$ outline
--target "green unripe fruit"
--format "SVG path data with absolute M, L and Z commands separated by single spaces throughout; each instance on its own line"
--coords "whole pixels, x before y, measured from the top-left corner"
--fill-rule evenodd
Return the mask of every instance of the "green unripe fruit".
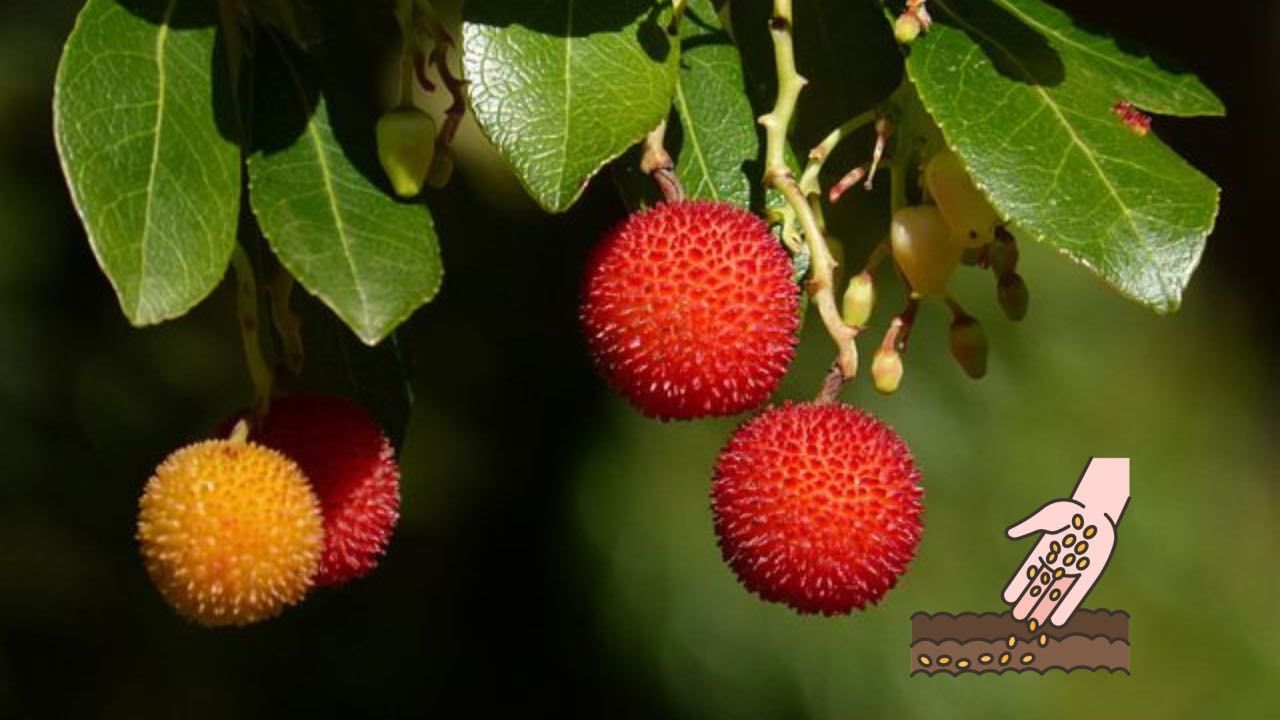
M 950 231 L 938 209 L 933 206 L 913 206 L 901 208 L 895 213 L 891 223 L 891 243 L 895 260 L 910 284 L 913 291 L 924 297 L 945 295 L 948 280 L 958 264 L 963 249 L 951 240 Z
M 1021 276 L 1016 273 L 1009 273 L 999 278 L 997 292 L 998 302 L 1007 317 L 1014 321 L 1021 321 L 1026 315 L 1029 302 L 1029 295 L 1026 285 Z
M 874 356 L 871 371 L 875 389 L 882 394 L 894 394 L 898 389 L 904 374 L 904 367 L 900 353 L 893 349 L 881 347 Z
M 986 336 L 977 320 L 971 316 L 961 315 L 954 320 L 951 326 L 949 336 L 949 346 L 952 355 L 968 376 L 974 379 L 982 378 L 986 374 L 989 348 Z
M 973 182 L 964 168 L 958 156 L 952 151 L 944 150 L 933 157 L 926 166 L 924 174 L 926 187 L 958 242 L 968 247 L 983 245 L 994 240 L 994 230 L 1001 220 L 986 198 Z
M 870 273 L 864 271 L 851 279 L 843 297 L 842 310 L 842 316 L 844 323 L 852 327 L 861 327 L 866 325 L 870 318 L 874 308 L 875 295 L 874 282 Z
M 396 194 L 402 197 L 412 197 L 421 192 L 434 156 L 436 128 L 433 119 L 425 113 L 413 107 L 402 107 L 384 113 L 377 123 L 376 131 L 379 160 Z

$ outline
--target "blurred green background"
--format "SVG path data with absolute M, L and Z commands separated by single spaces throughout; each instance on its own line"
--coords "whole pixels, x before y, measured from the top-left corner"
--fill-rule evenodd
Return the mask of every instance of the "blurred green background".
M 968 272 L 956 287 L 990 332 L 994 351 L 988 379 L 969 382 L 944 353 L 945 312 L 930 306 L 914 339 L 903 392 L 882 400 L 861 383 L 846 396 L 886 418 L 912 444 L 926 481 L 926 532 L 911 570 L 881 606 L 845 619 L 802 618 L 746 595 L 718 558 L 706 501 L 711 463 L 736 421 L 663 424 L 643 420 L 603 389 L 585 359 L 574 321 L 579 266 L 596 233 L 621 211 L 608 183 L 597 183 L 581 208 L 565 218 L 507 217 L 475 206 L 461 182 L 440 198 L 447 280 L 440 298 L 414 318 L 403 337 L 415 358 L 418 398 L 404 455 L 404 518 L 380 572 L 341 591 L 320 593 L 274 622 L 243 630 L 211 632 L 183 623 L 161 601 L 145 577 L 132 540 L 137 495 L 155 463 L 244 403 L 249 393 L 226 286 L 187 319 L 140 331 L 128 328 L 85 243 L 63 184 L 51 141 L 50 90 L 56 57 L 79 3 L 0 2 L 0 717 L 200 718 L 299 715 L 354 717 L 581 714 L 595 717 L 792 718 L 1056 717 L 1280 717 L 1280 626 L 1273 613 L 1280 588 L 1280 436 L 1274 186 L 1280 98 L 1280 3 L 1258 1 L 1218 14 L 1197 3 L 1060 4 L 1184 61 L 1222 95 L 1232 115 L 1224 121 L 1157 121 L 1156 130 L 1224 187 L 1223 210 L 1203 265 L 1178 316 L 1161 319 L 1118 298 L 1088 275 L 1035 246 L 1023 248 L 1033 307 L 1025 324 L 1000 320 L 988 276 Z M 1005 540 L 1001 529 L 1048 499 L 1067 493 L 1090 455 L 1132 457 L 1133 495 L 1112 568 L 1087 604 L 1130 611 L 1133 673 L 947 678 L 907 677 L 908 615 L 917 610 L 998 610 L 1000 589 L 1027 546 Z M 826 339 L 810 332 L 783 395 L 809 397 L 830 357 Z

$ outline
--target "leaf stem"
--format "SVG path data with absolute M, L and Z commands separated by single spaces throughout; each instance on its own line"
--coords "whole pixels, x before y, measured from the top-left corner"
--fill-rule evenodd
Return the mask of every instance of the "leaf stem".
M 674 163 L 664 144 L 667 125 L 667 119 L 665 119 L 646 136 L 643 147 L 643 152 L 640 162 L 641 171 L 650 176 L 657 185 L 666 202 L 678 202 L 685 199 L 685 192 L 674 167 Z
M 232 257 L 232 265 L 237 285 L 237 309 L 238 323 L 242 338 L 247 368 L 254 388 L 254 412 L 259 416 L 264 415 L 269 405 L 274 375 L 262 352 L 260 336 L 260 321 L 257 284 L 253 266 L 243 246 L 237 242 Z
M 787 139 L 799 96 L 808 81 L 797 72 L 792 32 L 793 0 L 775 0 L 770 29 L 773 43 L 778 86 L 775 104 L 772 111 L 758 119 L 766 134 L 766 150 L 764 184 L 780 193 L 798 220 L 810 253 L 811 273 L 808 285 L 808 291 L 838 351 L 837 362 L 844 380 L 852 379 L 857 372 L 856 330 L 846 325 L 841 318 L 835 297 L 833 275 L 836 262 L 830 251 L 817 216 L 786 161 Z

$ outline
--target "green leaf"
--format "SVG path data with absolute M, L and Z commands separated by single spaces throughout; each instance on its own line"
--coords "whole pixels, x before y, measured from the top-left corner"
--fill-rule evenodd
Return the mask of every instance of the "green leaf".
M 681 68 L 675 93 L 675 105 L 680 124 L 670 134 L 674 145 L 678 140 L 678 151 L 675 158 L 677 174 L 681 179 L 690 198 L 725 201 L 741 207 L 749 206 L 760 175 L 760 136 L 754 113 L 746 96 L 740 58 L 737 49 L 722 28 L 710 0 L 691 0 L 681 25 Z
M 1218 208 L 1218 188 L 1151 133 L 1143 137 L 1126 126 L 1112 111 L 1118 101 L 1130 101 L 1144 108 L 1185 115 L 1221 112 L 1221 105 L 1195 79 L 1121 50 L 1114 42 L 1076 28 L 1066 16 L 1033 0 L 930 0 L 936 24 L 911 47 L 906 67 L 923 103 L 995 207 L 1022 233 L 1052 246 L 1092 270 L 1125 295 L 1163 313 L 1175 310 L 1200 258 Z
M 340 82 L 319 83 L 329 77 L 302 59 L 270 51 L 257 76 L 258 107 L 271 109 L 255 115 L 255 150 L 249 161 L 251 204 L 264 235 L 281 262 L 307 290 L 327 305 L 367 344 L 377 344 L 439 290 L 443 273 L 437 238 L 430 213 L 424 205 L 398 202 L 391 197 L 377 160 L 374 139 L 375 115 Z
M 234 128 L 219 112 L 229 104 L 223 93 L 222 60 L 215 56 L 216 15 L 213 4 L 158 0 L 137 0 L 125 6 L 113 0 L 88 0 L 67 42 L 57 74 L 54 99 L 55 136 L 63 168 L 95 256 L 114 288 L 125 315 L 135 325 L 147 325 L 180 316 L 205 297 L 222 279 L 235 241 L 240 189 L 240 153 Z
M 506 158 L 532 196 L 548 211 L 564 212 L 578 199 L 590 178 L 656 126 L 669 111 L 676 81 L 679 49 L 663 29 L 668 11 L 654 0 L 492 0 L 467 4 L 464 19 L 464 66 L 472 108 L 484 132 Z

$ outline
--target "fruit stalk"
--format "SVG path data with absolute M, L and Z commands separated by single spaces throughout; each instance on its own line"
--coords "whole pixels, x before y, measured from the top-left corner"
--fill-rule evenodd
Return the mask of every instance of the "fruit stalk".
M 667 126 L 667 120 L 665 119 L 646 136 L 640 164 L 641 171 L 650 176 L 658 187 L 665 201 L 670 202 L 678 202 L 685 199 L 685 192 L 676 172 L 673 160 L 664 145 Z
M 786 162 L 787 137 L 800 93 L 808 81 L 797 72 L 792 33 L 792 0 L 774 0 L 773 16 L 770 21 L 770 30 L 773 43 L 778 86 L 774 108 L 758 120 L 766 131 L 766 159 L 764 185 L 780 192 L 800 223 L 810 255 L 811 270 L 808 291 L 838 352 L 837 361 L 845 381 L 856 376 L 857 358 L 854 343 L 857 332 L 842 321 L 835 296 L 833 275 L 836 262 L 831 253 L 813 207 Z

